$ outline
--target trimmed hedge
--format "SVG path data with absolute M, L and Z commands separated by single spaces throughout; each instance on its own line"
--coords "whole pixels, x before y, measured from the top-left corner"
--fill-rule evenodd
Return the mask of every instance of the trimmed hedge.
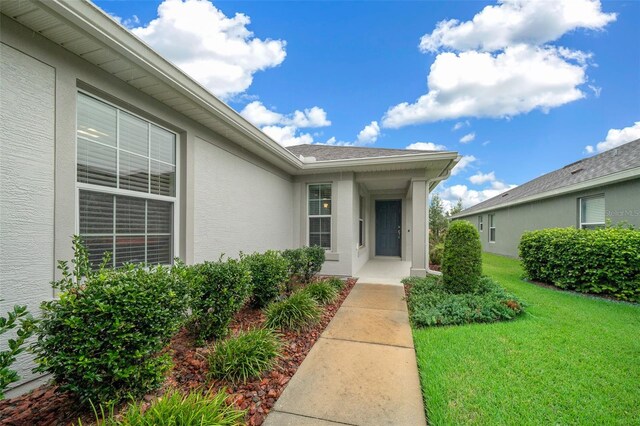
M 192 314 L 187 325 L 199 345 L 210 339 L 224 337 L 228 332 L 228 326 L 232 318 L 243 306 L 251 294 L 251 273 L 248 266 L 243 262 L 233 259 L 229 259 L 225 261 L 209 262 L 193 266 L 195 272 L 191 287 L 191 306 Z
M 294 249 L 290 249 L 282 251 L 282 256 L 288 260 L 290 267 L 290 275 L 295 276 L 304 283 L 309 283 L 313 277 L 320 271 L 325 261 L 325 251 L 322 247 L 316 246 Z
M 262 254 L 257 253 L 244 257 L 243 260 L 250 269 L 252 278 L 252 293 L 251 303 L 254 308 L 263 308 L 278 297 L 283 291 L 284 285 L 288 278 L 289 262 L 278 251 L 270 250 Z
M 623 300 L 640 302 L 640 230 L 616 228 L 610 228 L 591 230 L 584 230 L 572 228 L 555 228 L 526 232 L 522 235 L 519 248 L 521 262 L 528 278 L 532 280 L 552 284 L 560 288 L 581 292 L 608 295 Z
M 83 403 L 92 402 L 96 404 L 115 403 L 129 397 L 138 397 L 161 385 L 172 364 L 171 354 L 163 350 L 184 321 L 187 308 L 187 285 L 175 274 L 171 274 L 167 268 L 160 266 L 146 268 L 142 265 L 127 265 L 117 270 L 105 268 L 106 260 L 99 271 L 91 271 L 86 251 L 78 238 L 74 238 L 75 256 L 72 269 L 66 261 L 58 263 L 63 279 L 53 283 L 53 287 L 60 290 L 59 298 L 41 303 L 42 316 L 37 328 L 38 341 L 34 348 L 38 365 L 36 371 L 52 374 L 61 391 L 70 391 Z
M 479 234 L 476 228 L 469 221 L 459 220 L 451 223 L 445 240 L 442 264 L 443 284 L 450 293 L 467 293 L 472 292 L 478 287 L 480 279 L 482 275 L 482 259 L 481 255 L 482 251 Z

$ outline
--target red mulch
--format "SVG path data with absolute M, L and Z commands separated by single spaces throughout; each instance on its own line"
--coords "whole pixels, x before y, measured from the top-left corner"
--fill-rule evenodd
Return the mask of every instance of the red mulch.
M 161 395 L 165 389 L 172 387 L 186 391 L 196 389 L 216 391 L 224 387 L 229 394 L 229 400 L 239 408 L 248 410 L 246 421 L 249 426 L 261 425 L 285 387 L 355 284 L 356 279 L 349 279 L 335 303 L 325 306 L 320 324 L 301 333 L 282 332 L 283 355 L 274 369 L 259 378 L 244 384 L 235 384 L 219 380 L 213 381 L 207 378 L 208 368 L 206 360 L 207 348 L 196 348 L 192 339 L 184 329 L 173 338 L 169 347 L 173 352 L 174 367 L 162 390 L 143 398 L 149 404 L 157 396 Z M 73 399 L 68 393 L 56 392 L 56 386 L 44 385 L 25 395 L 11 399 L 0 401 L 0 424 L 13 426 L 32 425 L 62 425 L 75 424 L 80 417 L 84 425 L 95 423 L 95 418 L 91 408 L 78 408 Z M 237 314 L 231 324 L 232 333 L 261 325 L 264 321 L 262 311 L 246 307 Z

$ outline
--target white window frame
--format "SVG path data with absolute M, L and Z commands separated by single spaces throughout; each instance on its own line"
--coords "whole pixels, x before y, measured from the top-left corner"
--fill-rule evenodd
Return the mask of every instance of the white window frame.
M 495 214 L 488 214 L 488 222 L 489 226 L 488 239 L 489 243 L 495 243 L 496 241 L 496 233 L 495 218 Z M 493 232 L 493 240 L 491 239 L 492 237 L 492 230 Z
M 169 132 L 175 135 L 175 174 L 175 195 L 174 197 L 118 188 L 120 177 L 119 169 L 120 163 L 118 154 L 116 154 L 116 187 L 110 187 L 93 184 L 78 182 L 77 172 L 78 158 L 78 138 L 114 148 L 108 145 L 78 136 L 78 104 L 76 95 L 75 150 L 74 174 L 75 178 L 75 234 L 80 235 L 80 190 L 144 199 L 172 202 L 172 230 L 173 238 L 170 265 L 172 265 L 179 247 L 180 213 L 179 203 L 180 197 L 180 141 L 179 134 L 151 120 L 104 99 L 88 91 L 77 88 L 77 94 L 82 94 L 104 103 L 116 109 L 116 153 L 120 152 L 119 119 L 120 111 L 124 112 Z M 114 228 L 114 236 L 112 256 L 113 265 L 115 265 L 115 247 L 116 241 Z M 122 149 L 123 152 L 131 153 L 132 152 Z M 159 160 L 154 160 L 166 164 L 170 164 Z M 145 244 L 145 260 L 147 249 Z M 114 213 L 114 226 L 116 218 Z M 151 138 L 150 131 L 148 137 Z M 149 152 L 149 162 L 151 161 Z
M 366 236 L 365 219 L 366 213 L 365 208 L 366 204 L 365 197 L 359 195 L 359 209 L 358 216 L 359 214 L 358 225 L 359 225 L 358 232 L 359 232 L 358 237 L 358 248 L 362 248 L 366 246 Z M 360 231 L 362 231 L 362 241 L 360 241 Z M 333 197 L 333 191 L 332 194 Z
M 334 245 L 333 230 L 333 221 L 332 217 L 334 212 L 334 190 L 332 182 L 310 182 L 312 183 L 307 183 L 306 188 L 305 201 L 306 207 L 306 245 L 310 247 L 310 218 L 330 218 L 330 248 L 324 248 L 327 252 L 331 251 Z M 327 215 L 311 215 L 309 211 L 309 188 L 312 186 L 316 186 L 318 185 L 329 185 L 331 188 L 331 214 Z
M 481 232 L 482 233 L 484 228 L 483 225 L 483 215 L 479 215 L 478 218 L 478 226 L 479 232 Z
M 584 226 L 606 226 L 606 204 L 605 205 L 605 217 L 603 222 L 583 222 L 582 213 L 582 204 L 584 200 L 599 198 L 602 198 L 604 203 L 606 203 L 605 198 L 604 194 L 596 194 L 598 195 L 593 195 L 585 197 L 580 197 L 578 205 L 579 225 L 579 229 L 589 229 Z

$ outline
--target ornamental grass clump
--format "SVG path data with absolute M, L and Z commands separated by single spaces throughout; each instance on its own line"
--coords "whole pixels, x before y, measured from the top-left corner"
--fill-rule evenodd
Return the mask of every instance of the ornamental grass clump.
M 130 397 L 139 397 L 160 386 L 172 364 L 170 354 L 162 351 L 184 322 L 187 305 L 187 284 L 163 266 L 126 265 L 119 269 L 109 269 L 106 265 L 110 263 L 107 255 L 98 271 L 91 269 L 87 253 L 79 237 L 75 237 L 73 267 L 63 261 L 59 262 L 62 279 L 51 284 L 59 291 L 59 298 L 41 303 L 42 316 L 36 331 L 38 339 L 33 348 L 38 365 L 36 372 L 50 373 L 60 390 L 72 392 L 82 403 L 91 402 L 95 404 L 114 403 Z
M 212 378 L 228 380 L 234 382 L 245 382 L 252 378 L 259 377 L 262 373 L 271 369 L 275 364 L 276 360 L 281 354 L 281 342 L 278 336 L 272 329 L 254 329 L 241 332 L 237 335 L 215 343 L 208 358 L 209 366 L 209 373 Z
M 322 305 L 331 303 L 336 300 L 338 294 L 338 290 L 329 283 L 325 281 L 318 281 L 307 285 L 302 291 L 307 293 L 310 297 L 318 303 Z
M 331 286 L 336 289 L 337 293 L 338 292 L 342 291 L 345 285 L 345 281 L 337 277 L 333 277 L 323 280 L 323 281 Z
M 202 344 L 210 339 L 224 337 L 228 332 L 228 326 L 232 318 L 243 306 L 251 295 L 251 272 L 246 263 L 233 259 L 228 259 L 224 262 L 221 258 L 218 262 L 205 262 L 194 267 L 195 271 L 191 285 L 191 301 L 190 305 L 192 313 L 187 326 L 196 339 L 196 344 Z
M 442 262 L 443 285 L 450 293 L 469 293 L 475 291 L 479 284 L 482 273 L 482 250 L 478 231 L 471 223 L 463 220 L 457 220 L 450 224 L 445 241 Z
M 284 284 L 288 281 L 289 262 L 277 251 L 271 250 L 264 253 L 256 253 L 243 257 L 243 262 L 245 262 L 251 272 L 252 282 L 252 288 L 251 305 L 256 308 L 264 308 L 271 302 L 280 296 L 284 289 Z
M 239 426 L 244 424 L 245 410 L 238 410 L 226 402 L 227 394 L 224 389 L 216 393 L 210 391 L 204 394 L 198 391 L 192 391 L 185 395 L 176 390 L 171 390 L 152 402 L 147 408 L 147 402 L 132 403 L 119 416 L 114 416 L 112 408 L 107 415 L 103 408 L 100 415 L 96 415 L 96 424 L 107 426 Z
M 269 305 L 265 310 L 266 319 L 265 326 L 275 329 L 294 330 L 304 330 L 316 324 L 320 321 L 322 311 L 319 307 L 318 303 L 305 291 L 298 291 L 283 301 L 275 302 Z

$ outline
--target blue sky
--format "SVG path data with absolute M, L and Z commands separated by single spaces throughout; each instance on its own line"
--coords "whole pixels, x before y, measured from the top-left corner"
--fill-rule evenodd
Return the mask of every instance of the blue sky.
M 454 175 L 436 189 L 450 205 L 460 196 L 467 206 L 576 160 L 640 136 L 640 12 L 640 2 L 576 0 L 526 2 L 519 0 L 499 2 L 464 1 L 388 2 L 305 2 L 169 0 L 161 1 L 96 1 L 98 6 L 120 19 L 124 25 L 281 143 L 329 143 L 379 147 L 404 148 L 422 142 L 418 147 L 454 149 L 466 158 Z

